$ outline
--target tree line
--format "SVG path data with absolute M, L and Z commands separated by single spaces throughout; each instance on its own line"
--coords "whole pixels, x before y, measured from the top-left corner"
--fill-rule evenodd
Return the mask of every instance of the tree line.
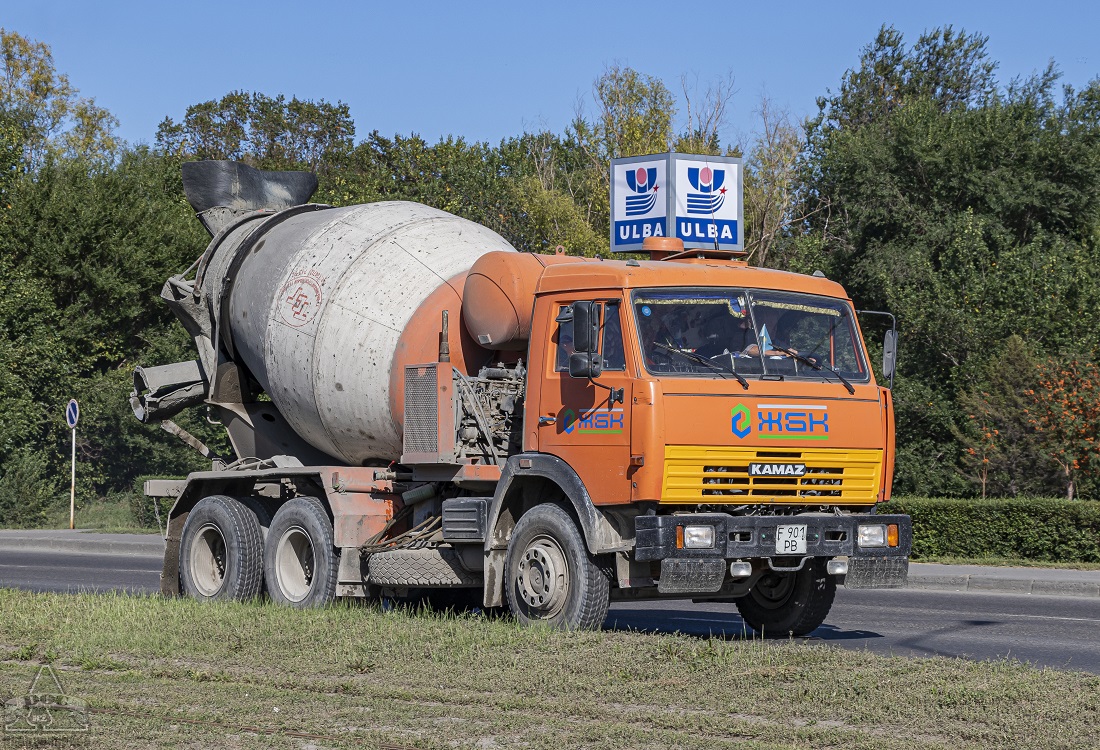
M 1100 492 L 1100 137 L 1100 79 L 1079 90 L 1061 85 L 1054 65 L 1032 76 L 1000 82 L 982 36 L 943 28 L 924 33 L 911 45 L 892 27 L 883 27 L 837 84 L 819 98 L 815 117 L 799 123 L 764 100 L 757 105 L 756 131 L 743 142 L 723 142 L 720 135 L 734 92 L 732 77 L 676 94 L 661 80 L 625 66 L 608 67 L 594 81 L 590 112 L 579 111 L 564 132 L 524 132 L 492 145 L 449 135 L 432 144 L 417 135 L 358 134 L 347 104 L 237 91 L 165 117 L 149 145 L 127 145 L 116 136 L 117 121 L 55 69 L 48 46 L 4 29 L 0 35 L 0 522 L 35 523 L 54 501 L 68 454 L 61 408 L 70 397 L 80 398 L 85 411 L 78 444 L 84 501 L 127 490 L 142 475 L 180 475 L 203 464 L 173 437 L 135 422 L 127 404 L 132 368 L 191 358 L 190 344 L 157 297 L 164 279 L 190 265 L 208 240 L 182 195 L 180 165 L 188 159 L 237 159 L 265 169 L 309 169 L 319 177 L 317 201 L 338 205 L 393 199 L 421 201 L 491 227 L 521 250 L 609 256 L 609 160 L 666 150 L 743 156 L 745 163 L 745 238 L 751 264 L 807 273 L 819 270 L 844 284 L 859 308 L 888 310 L 898 315 L 902 357 L 895 390 L 898 436 L 896 493 L 952 496 L 1076 495 L 1095 498 Z M 216 444 L 222 439 L 198 412 L 180 417 L 185 428 Z M 879 337 L 871 324 L 867 337 L 873 351 Z

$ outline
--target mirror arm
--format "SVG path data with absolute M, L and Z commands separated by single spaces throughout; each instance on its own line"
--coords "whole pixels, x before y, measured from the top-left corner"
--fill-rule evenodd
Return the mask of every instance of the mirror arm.
M 893 391 L 894 382 L 894 378 L 897 368 L 896 360 L 897 344 L 897 331 L 898 331 L 896 318 L 892 313 L 880 311 L 866 310 L 854 310 L 857 315 L 863 314 L 885 316 L 889 318 L 891 322 L 891 326 L 890 330 L 893 334 L 895 350 L 895 360 L 894 365 L 889 375 L 889 389 Z
M 621 387 L 620 388 L 616 388 L 599 383 L 595 379 L 590 376 L 588 379 L 590 383 L 594 386 L 608 390 L 610 393 L 610 402 L 612 406 L 616 403 L 625 403 L 625 389 Z

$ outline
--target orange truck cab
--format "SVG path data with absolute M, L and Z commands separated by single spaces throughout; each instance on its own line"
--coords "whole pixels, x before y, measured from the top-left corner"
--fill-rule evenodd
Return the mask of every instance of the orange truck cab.
M 518 473 L 541 465 L 559 487 L 582 496 L 566 505 L 590 505 L 620 543 L 612 593 L 733 600 L 754 630 L 780 635 L 809 633 L 825 620 L 838 581 L 852 587 L 897 587 L 905 584 L 912 528 L 907 515 L 876 515 L 875 505 L 889 499 L 893 462 L 893 415 L 890 390 L 875 383 L 853 306 L 840 285 L 824 278 L 756 268 L 716 253 L 698 252 L 660 261 L 562 261 L 546 264 L 534 289 L 522 452 L 508 460 Z M 514 572 L 501 571 L 507 587 L 535 589 Z M 542 563 L 541 575 L 553 573 L 553 563 Z

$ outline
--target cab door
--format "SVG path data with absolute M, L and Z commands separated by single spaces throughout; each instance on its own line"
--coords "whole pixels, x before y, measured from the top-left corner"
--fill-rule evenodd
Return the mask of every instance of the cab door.
M 539 451 L 559 456 L 577 472 L 595 504 L 619 504 L 630 502 L 630 453 L 632 381 L 627 368 L 623 335 L 623 318 L 625 311 L 620 298 L 578 297 L 553 299 L 550 317 L 552 324 L 544 338 L 543 381 L 540 394 L 537 434 Z M 568 313 L 569 304 L 580 299 L 591 299 L 600 303 L 600 355 L 603 361 L 603 373 L 592 382 L 585 378 L 574 378 L 569 375 L 569 356 L 572 352 L 573 325 Z

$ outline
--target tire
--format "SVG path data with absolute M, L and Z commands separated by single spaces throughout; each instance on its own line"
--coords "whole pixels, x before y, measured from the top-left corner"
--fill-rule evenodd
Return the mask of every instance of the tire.
M 320 501 L 311 497 L 300 497 L 285 503 L 276 513 L 269 528 L 264 553 L 264 575 L 268 594 L 275 603 L 302 609 L 324 606 L 334 600 L 338 577 L 339 553 L 334 546 L 334 535 L 332 522 Z
M 180 572 L 181 588 L 185 594 L 200 601 L 227 600 L 250 600 L 259 596 L 263 587 L 263 549 L 261 529 L 255 515 L 234 498 L 223 496 L 210 496 L 199 501 L 188 515 L 181 538 L 180 555 Z
M 824 560 L 811 560 L 800 571 L 783 573 L 770 571 L 764 574 L 747 595 L 734 600 L 739 613 L 747 625 L 763 637 L 784 638 L 809 634 L 824 622 L 829 612 L 836 593 L 835 577 L 826 574 Z
M 268 506 L 257 498 L 252 496 L 243 496 L 236 499 L 249 510 L 256 515 L 265 542 L 273 516 L 272 512 Z
M 368 582 L 376 585 L 396 587 L 431 588 L 482 586 L 481 574 L 469 572 L 461 563 L 460 556 L 453 548 L 444 548 L 403 549 L 374 553 L 368 558 Z
M 540 622 L 562 629 L 595 629 L 600 627 L 606 618 L 609 606 L 609 581 L 593 556 L 588 553 L 583 537 L 571 517 L 559 506 L 546 504 L 537 506 L 522 516 L 516 525 L 508 545 L 505 566 L 506 599 L 509 609 L 519 622 L 525 625 Z

